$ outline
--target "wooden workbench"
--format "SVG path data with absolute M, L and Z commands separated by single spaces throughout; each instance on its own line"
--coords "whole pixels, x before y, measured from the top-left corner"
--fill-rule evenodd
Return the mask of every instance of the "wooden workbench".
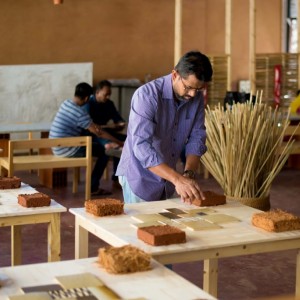
M 11 226 L 11 252 L 12 250 L 11 261 L 12 266 L 21 264 L 21 234 L 22 226 L 24 225 L 42 223 L 48 223 L 48 242 L 47 246 L 48 252 L 48 261 L 60 261 L 60 255 L 61 244 L 60 235 L 60 214 L 66 211 L 66 208 L 51 199 L 51 203 L 49 207 L 25 208 L 18 204 L 17 198 L 18 194 L 29 194 L 37 192 L 37 191 L 28 185 L 22 183 L 21 188 L 17 189 L 0 190 L 0 227 Z M 39 245 L 32 245 L 32 247 L 36 247 Z M 1 249 L 0 254 L 1 256 Z
M 56 276 L 74 275 L 74 274 L 91 273 L 97 276 L 103 283 L 114 291 L 123 299 L 151 299 L 155 300 L 162 299 L 166 300 L 173 299 L 188 300 L 197 299 L 216 300 L 216 299 L 188 281 L 163 266 L 154 260 L 151 262 L 152 270 L 137 273 L 116 275 L 107 273 L 104 269 L 100 268 L 96 262 L 97 258 L 93 258 L 67 261 L 52 263 L 47 263 L 13 267 L 0 268 L 0 283 L 2 278 L 4 284 L 0 291 L 0 299 L 7 299 L 8 295 L 22 294 L 21 287 L 26 287 L 59 283 L 55 279 Z
M 216 213 L 228 214 L 241 220 L 240 222 L 224 223 L 221 229 L 196 231 L 185 229 L 187 236 L 187 243 L 183 244 L 177 244 L 166 246 L 154 247 L 146 244 L 137 238 L 137 229 L 130 224 L 138 222 L 130 217 L 136 214 L 155 213 L 160 212 L 164 209 L 174 207 L 186 209 L 188 205 L 181 202 L 179 198 L 175 200 L 170 200 L 140 203 L 134 204 L 125 204 L 125 210 L 126 214 L 118 216 L 104 217 L 97 217 L 85 212 L 85 208 L 73 208 L 69 211 L 75 215 L 75 258 L 82 258 L 88 256 L 88 231 L 106 242 L 114 246 L 119 246 L 127 244 L 131 244 L 136 246 L 153 255 L 155 259 L 164 264 L 188 262 L 204 260 L 204 279 L 203 286 L 204 290 L 217 297 L 217 284 L 218 262 L 219 258 L 261 253 L 284 250 L 295 249 L 300 249 L 300 230 L 280 233 L 271 233 L 255 227 L 251 223 L 252 214 L 259 211 L 253 208 L 246 206 L 232 200 L 225 205 L 213 207 Z M 298 253 L 297 257 L 296 280 L 296 294 L 300 296 L 300 256 Z

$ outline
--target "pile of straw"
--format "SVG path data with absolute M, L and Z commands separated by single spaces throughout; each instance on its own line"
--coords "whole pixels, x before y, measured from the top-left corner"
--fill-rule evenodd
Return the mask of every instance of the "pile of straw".
M 201 159 L 205 166 L 224 190 L 225 195 L 232 197 L 245 198 L 263 198 L 268 196 L 272 182 L 284 165 L 289 155 L 293 143 L 290 139 L 283 151 L 279 153 L 285 130 L 289 124 L 289 114 L 287 115 L 262 103 L 260 98 L 254 105 L 250 102 L 239 104 L 234 104 L 231 109 L 228 107 L 226 111 L 220 105 L 213 110 L 208 107 L 206 111 L 207 144 L 208 149 L 206 153 Z

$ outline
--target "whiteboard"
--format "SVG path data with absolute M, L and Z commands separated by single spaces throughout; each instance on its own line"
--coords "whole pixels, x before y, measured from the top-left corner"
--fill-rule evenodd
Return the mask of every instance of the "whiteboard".
M 73 97 L 76 85 L 81 82 L 86 82 L 92 85 L 93 69 L 93 64 L 89 62 L 87 63 L 48 64 L 20 65 L 14 65 L 0 66 L 0 123 L 39 122 L 51 122 L 53 119 L 60 105 L 65 99 Z

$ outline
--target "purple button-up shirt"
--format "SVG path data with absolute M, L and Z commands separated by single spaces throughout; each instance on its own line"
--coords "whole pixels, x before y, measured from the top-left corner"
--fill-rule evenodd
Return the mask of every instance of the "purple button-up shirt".
M 206 141 L 206 132 L 204 122 L 205 117 L 204 110 L 204 103 L 202 93 L 198 93 L 193 100 L 185 101 L 181 101 L 178 105 L 174 98 L 172 85 L 171 74 L 159 78 L 144 85 L 137 89 L 132 98 L 127 135 L 127 137 L 117 171 L 117 175 L 126 177 L 133 193 L 142 199 L 148 201 L 160 200 L 163 194 L 168 198 L 172 196 L 175 190 L 174 185 L 151 172 L 147 168 L 152 167 L 165 163 L 176 170 L 176 164 L 179 158 L 184 145 L 186 146 L 186 155 L 191 154 L 201 156 L 206 152 L 205 139 Z

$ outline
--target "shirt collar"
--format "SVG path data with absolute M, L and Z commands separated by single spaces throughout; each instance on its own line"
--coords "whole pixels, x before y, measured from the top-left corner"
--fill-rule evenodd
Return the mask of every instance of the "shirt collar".
M 174 101 L 173 89 L 172 80 L 171 74 L 164 76 L 163 93 L 163 98 L 172 100 Z

